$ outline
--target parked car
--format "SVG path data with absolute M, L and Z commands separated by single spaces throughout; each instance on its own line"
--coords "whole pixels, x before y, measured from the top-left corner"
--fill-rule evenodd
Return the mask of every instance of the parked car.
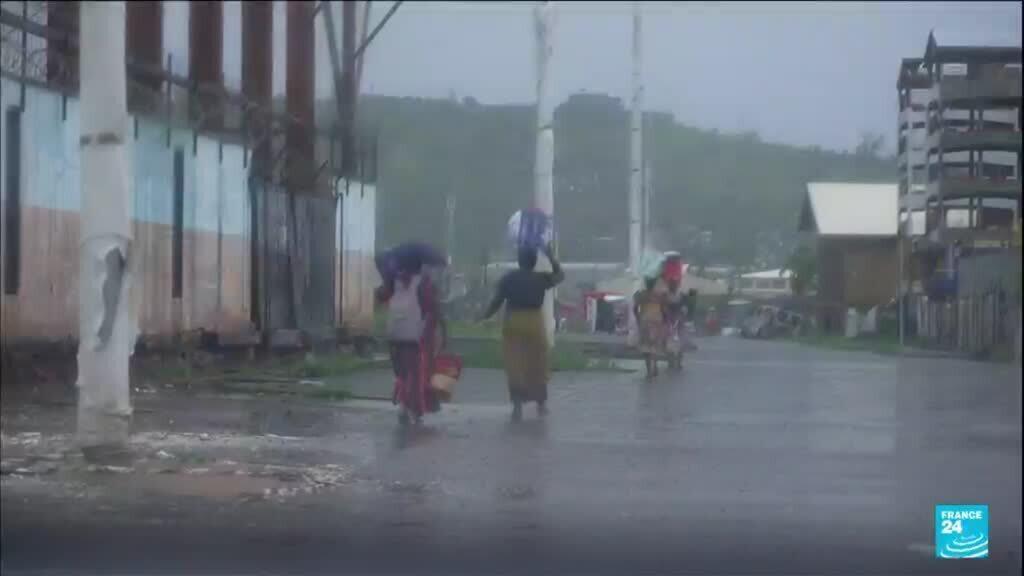
M 799 333 L 806 322 L 802 314 L 770 305 L 763 305 L 756 308 L 743 322 L 741 326 L 741 335 L 748 338 L 774 338 L 780 336 L 791 336 Z
M 775 325 L 775 311 L 773 306 L 759 306 L 744 320 L 741 326 L 741 336 L 748 338 L 769 338 L 774 335 Z

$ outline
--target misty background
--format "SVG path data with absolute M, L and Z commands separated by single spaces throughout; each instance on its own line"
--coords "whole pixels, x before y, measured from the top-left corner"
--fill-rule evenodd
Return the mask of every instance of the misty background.
M 689 260 L 754 267 L 780 265 L 796 240 L 796 217 L 807 180 L 896 181 L 895 132 L 898 113 L 895 83 L 901 58 L 923 56 L 929 30 L 959 44 L 1020 45 L 1021 3 L 644 2 L 643 78 L 645 86 L 646 150 L 652 171 L 654 225 L 660 248 L 680 249 Z M 414 236 L 445 245 L 445 198 L 456 197 L 454 256 L 463 270 L 502 256 L 502 229 L 512 212 L 527 205 L 532 194 L 534 69 L 532 3 L 405 2 L 367 51 L 360 116 L 363 128 L 380 134 L 378 237 L 383 246 Z M 631 3 L 557 2 L 551 79 L 556 103 L 556 219 L 563 258 L 622 261 L 626 252 L 631 21 Z M 323 114 L 330 115 L 330 83 L 317 82 Z M 381 19 L 391 2 L 374 2 L 372 22 Z
M 846 150 L 856 147 L 862 132 L 892 134 L 896 124 L 895 80 L 900 58 L 922 56 L 930 29 L 976 44 L 1021 45 L 1021 2 L 644 2 L 643 64 L 647 109 L 671 112 L 684 124 L 728 132 L 755 131 L 768 141 Z M 534 101 L 532 3 L 407 2 L 400 8 L 367 52 L 363 93 L 444 98 L 451 92 L 488 104 L 527 103 Z M 551 73 L 556 102 L 582 91 L 628 97 L 630 87 L 631 3 L 557 2 L 555 42 Z M 391 2 L 374 2 L 372 20 L 381 19 Z M 330 97 L 329 85 L 324 83 L 320 97 Z

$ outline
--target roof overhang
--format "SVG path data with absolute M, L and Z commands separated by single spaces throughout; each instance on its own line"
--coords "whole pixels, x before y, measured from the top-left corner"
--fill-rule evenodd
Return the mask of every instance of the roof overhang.
M 981 61 L 991 63 L 1021 63 L 1022 50 L 1021 46 L 989 46 L 977 44 L 971 44 L 961 41 L 954 42 L 946 45 L 939 44 L 940 38 L 936 38 L 936 31 L 932 30 L 929 34 L 923 61 L 925 65 L 967 61 Z
M 801 210 L 798 226 L 798 232 L 811 232 L 820 237 L 842 237 L 879 238 L 896 237 L 898 233 L 898 184 L 888 183 L 815 182 L 809 182 Z

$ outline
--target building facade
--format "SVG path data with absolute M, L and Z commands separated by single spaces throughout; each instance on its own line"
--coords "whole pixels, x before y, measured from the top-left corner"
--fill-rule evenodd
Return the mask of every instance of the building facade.
M 897 84 L 900 112 L 900 232 L 908 249 L 901 255 L 901 285 L 908 311 L 908 328 L 927 340 L 973 351 L 1012 337 L 1012 324 L 1002 322 L 1020 293 L 1019 245 L 1021 186 L 1021 47 L 970 46 L 934 32 L 929 35 L 923 57 L 903 60 Z M 984 272 L 995 265 L 995 273 Z
M 353 323 L 358 331 L 371 328 L 376 164 L 372 151 L 346 150 L 343 135 L 316 113 L 315 93 L 332 91 L 325 28 L 313 2 L 125 2 L 130 153 L 134 202 L 134 250 L 139 260 L 139 322 L 143 336 L 172 336 L 197 329 L 224 334 L 295 328 L 320 332 Z M 78 84 L 78 2 L 4 2 L 0 5 L 2 97 L 0 234 L 3 344 L 71 339 L 77 335 L 77 290 L 80 187 Z M 342 171 L 343 157 L 360 156 L 356 164 L 360 172 Z M 340 29 L 341 44 L 357 44 L 361 17 L 346 40 Z
M 774 269 L 743 274 L 739 277 L 737 294 L 751 298 L 787 298 L 793 295 L 792 282 L 792 272 L 784 269 Z
M 837 182 L 809 182 L 799 221 L 799 231 L 812 237 L 815 244 L 818 263 L 818 284 L 815 298 L 818 327 L 826 333 L 843 333 L 850 308 L 862 314 L 875 307 L 888 305 L 898 295 L 898 269 L 897 208 L 899 204 L 899 186 L 894 184 L 847 183 Z
M 899 94 L 898 137 L 899 200 L 902 222 L 910 234 L 921 237 L 925 232 L 925 211 L 927 204 L 928 166 L 927 141 L 928 137 L 927 114 L 931 95 L 930 82 L 922 67 L 922 59 L 905 59 L 901 65 L 897 86 Z

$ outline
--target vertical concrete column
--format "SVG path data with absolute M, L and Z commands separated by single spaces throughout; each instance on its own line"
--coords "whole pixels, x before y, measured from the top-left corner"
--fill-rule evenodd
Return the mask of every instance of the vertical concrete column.
M 128 61 L 156 70 L 162 69 L 163 29 L 163 11 L 161 2 L 140 1 L 126 3 L 126 49 Z M 163 97 L 163 80 L 157 75 L 129 71 L 128 96 L 128 109 L 146 114 L 154 113 Z
M 290 285 L 296 326 L 308 334 L 314 344 L 333 341 L 335 262 L 335 212 L 332 205 L 333 199 L 315 179 L 317 173 L 315 143 L 315 2 L 304 0 L 287 2 L 286 71 L 285 75 L 286 107 L 291 121 L 286 134 L 287 157 L 286 172 L 289 197 L 289 260 L 293 277 Z M 295 194 L 307 194 L 309 198 L 297 199 Z
M 271 108 L 273 77 L 272 45 L 273 41 L 273 4 L 269 2 L 242 2 L 242 86 L 243 94 L 251 107 L 244 112 L 243 123 L 246 140 L 253 146 L 249 168 L 250 175 L 268 177 L 271 172 L 271 140 L 269 136 L 269 113 Z M 255 327 L 265 329 L 268 322 L 267 304 L 266 259 L 267 210 L 265 196 L 261 194 L 262 187 L 254 185 L 250 187 L 251 214 L 250 219 L 250 302 L 251 310 L 250 319 Z
M 223 83 L 222 65 L 223 45 L 223 2 L 203 0 L 189 2 L 190 16 L 189 20 L 191 65 L 189 71 L 190 77 L 198 86 L 221 87 Z M 219 94 L 201 91 L 191 101 L 194 108 L 191 112 L 193 120 L 201 122 L 197 127 L 201 129 L 219 130 L 223 123 L 221 100 Z
M 78 419 L 78 440 L 86 455 L 102 449 L 123 450 L 127 444 L 131 414 L 129 364 L 137 333 L 137 316 L 132 286 L 135 255 L 131 252 L 132 234 L 131 219 L 133 204 L 130 174 L 125 152 L 129 124 L 126 106 L 125 29 L 125 2 L 81 2 L 81 191 L 82 199 L 79 286 Z
M 287 41 L 286 96 L 288 115 L 299 121 L 290 123 L 285 141 L 289 151 L 288 175 L 290 192 L 295 192 L 297 187 L 308 188 L 313 171 L 315 122 L 314 107 L 314 66 L 315 40 L 313 11 L 314 3 L 307 0 L 299 0 L 287 2 Z
M 553 177 L 554 153 L 553 108 L 550 90 L 549 69 L 553 47 L 553 30 L 554 18 L 552 2 L 540 2 L 535 8 L 536 54 L 536 96 L 537 100 L 535 164 L 534 171 L 535 184 L 534 193 L 534 206 L 550 217 L 553 226 L 554 220 Z M 546 292 L 542 310 L 547 336 L 548 344 L 553 347 L 555 326 L 554 311 L 554 290 Z M 538 263 L 540 269 L 550 269 L 550 263 L 541 255 Z
M 244 96 L 255 106 L 260 106 L 261 112 L 270 113 L 272 96 L 273 62 L 272 56 L 273 4 L 269 2 L 243 2 L 242 7 L 242 83 Z M 246 118 L 249 137 L 260 139 L 252 153 L 253 172 L 257 174 L 269 174 L 271 157 L 271 142 L 269 138 L 262 138 L 268 128 L 269 117 L 261 119 L 260 114 L 250 112 Z

